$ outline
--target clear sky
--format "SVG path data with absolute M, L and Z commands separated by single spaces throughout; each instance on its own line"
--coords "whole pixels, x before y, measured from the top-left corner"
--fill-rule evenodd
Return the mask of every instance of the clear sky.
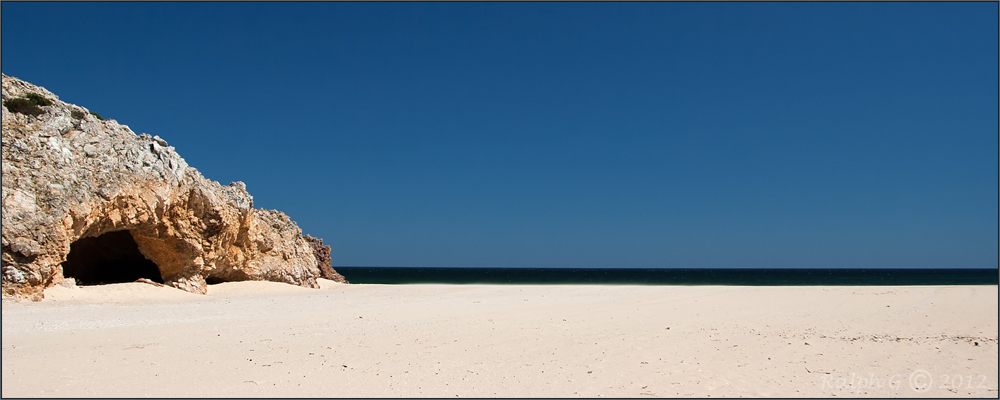
M 162 136 L 210 180 L 245 182 L 258 207 L 280 209 L 333 248 L 334 265 L 637 267 L 998 267 L 998 3 L 8 3 L 2 4 L 2 70 L 139 131 Z

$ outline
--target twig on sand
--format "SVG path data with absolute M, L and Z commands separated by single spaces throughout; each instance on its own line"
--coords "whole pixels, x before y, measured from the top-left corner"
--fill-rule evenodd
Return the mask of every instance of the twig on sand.
M 135 282 L 151 284 L 157 287 L 165 287 L 165 285 L 158 283 L 146 278 L 140 278 L 135 281 Z

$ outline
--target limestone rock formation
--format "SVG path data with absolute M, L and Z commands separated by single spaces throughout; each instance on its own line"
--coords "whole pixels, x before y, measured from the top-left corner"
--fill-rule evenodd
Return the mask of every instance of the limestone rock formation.
M 349 283 L 345 278 L 334 270 L 331 265 L 332 261 L 330 246 L 324 245 L 322 239 L 313 237 L 310 235 L 305 235 L 304 237 L 310 244 L 312 246 L 317 263 L 317 266 L 321 273 L 321 277 L 341 283 Z
M 2 295 L 39 299 L 43 288 L 64 282 L 66 269 L 78 275 L 75 279 L 96 281 L 148 278 L 194 293 L 206 293 L 206 282 L 265 280 L 318 288 L 316 277 L 345 280 L 329 266 L 329 248 L 319 240 L 302 234 L 301 229 L 286 215 L 275 210 L 253 209 L 253 200 L 242 181 L 223 186 L 207 179 L 186 163 L 162 137 L 136 133 L 113 120 L 101 120 L 82 107 L 66 103 L 45 89 L 5 75 L 2 79 L 2 207 Z M 43 98 L 40 112 L 11 112 L 8 100 L 32 97 Z M 145 261 L 154 263 L 156 268 L 145 273 L 161 276 L 129 276 L 138 273 L 132 266 Z M 136 246 L 139 252 L 113 251 L 109 248 Z M 145 260 L 135 259 L 140 252 Z

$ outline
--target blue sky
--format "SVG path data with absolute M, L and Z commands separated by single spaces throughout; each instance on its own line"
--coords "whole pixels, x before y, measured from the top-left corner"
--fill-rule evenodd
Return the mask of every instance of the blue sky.
M 280 209 L 333 248 L 334 265 L 637 267 L 998 267 L 998 49 L 997 3 L 4 3 L 2 7 L 2 72 L 45 87 L 62 98 L 147 133 L 162 136 L 210 180 L 245 181 L 257 207 Z

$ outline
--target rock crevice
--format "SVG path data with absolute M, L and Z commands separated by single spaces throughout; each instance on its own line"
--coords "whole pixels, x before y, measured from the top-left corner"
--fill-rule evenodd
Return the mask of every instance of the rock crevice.
M 63 102 L 46 89 L 3 75 L 3 101 L 38 94 L 52 103 L 41 107 L 43 114 L 27 115 L 2 107 L 2 287 L 4 296 L 39 298 L 44 287 L 60 283 L 66 278 L 63 267 L 73 243 L 84 238 L 96 238 L 112 232 L 127 231 L 144 258 L 155 263 L 165 284 L 196 293 L 206 293 L 206 281 L 268 280 L 318 288 L 317 277 L 346 281 L 329 264 L 329 247 L 320 240 L 304 234 L 294 221 L 277 210 L 253 209 L 253 199 L 241 181 L 224 186 L 204 178 L 198 170 L 191 167 L 161 137 L 135 133 L 113 120 L 100 120 L 85 108 Z

